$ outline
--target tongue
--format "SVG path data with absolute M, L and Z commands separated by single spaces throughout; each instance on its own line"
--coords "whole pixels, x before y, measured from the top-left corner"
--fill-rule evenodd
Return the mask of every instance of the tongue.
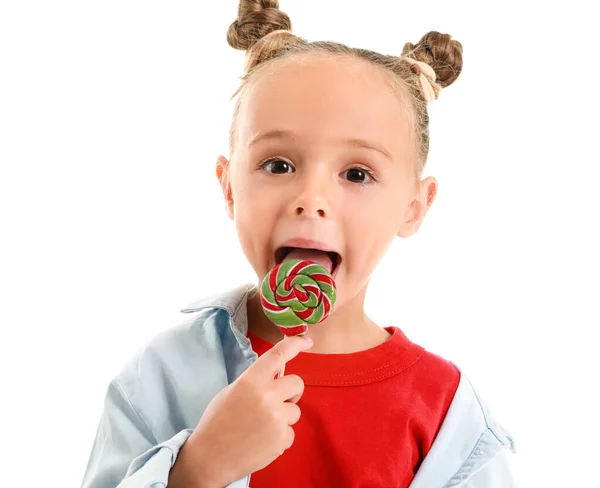
M 326 252 L 322 251 L 307 249 L 293 249 L 285 258 L 285 260 L 294 259 L 309 260 L 316 263 L 320 265 L 326 269 L 331 273 L 332 272 L 333 264 L 332 260 Z

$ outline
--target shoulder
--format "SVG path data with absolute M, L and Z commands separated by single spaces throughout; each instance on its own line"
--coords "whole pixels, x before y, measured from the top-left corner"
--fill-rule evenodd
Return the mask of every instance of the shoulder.
M 423 354 L 420 360 L 423 371 L 423 380 L 433 385 L 450 385 L 454 391 L 458 386 L 460 375 L 460 371 L 452 362 L 437 354 L 426 349 L 424 349 Z
M 189 427 L 198 420 L 202 412 L 214 396 L 227 385 L 228 376 L 224 362 L 224 353 L 218 323 L 227 322 L 222 316 L 223 310 L 207 308 L 194 314 L 177 324 L 157 334 L 130 357 L 113 381 L 119 386 L 131 407 L 149 428 L 157 439 L 166 439 L 178 430 Z
M 416 365 L 419 395 L 422 399 L 422 405 L 428 409 L 430 419 L 438 419 L 436 425 L 438 429 L 445 416 L 456 394 L 460 381 L 460 372 L 451 362 L 436 354 L 423 349 L 423 353 L 419 361 Z
M 127 392 L 130 388 L 143 383 L 151 386 L 160 381 L 164 382 L 169 377 L 172 383 L 185 381 L 189 376 L 190 381 L 198 381 L 200 374 L 203 379 L 214 375 L 221 379 L 227 357 L 235 348 L 235 338 L 231 327 L 232 323 L 242 321 L 246 296 L 256 289 L 252 284 L 246 284 L 196 300 L 179 310 L 187 315 L 186 319 L 155 335 L 128 360 L 117 378 Z M 234 354 L 236 361 L 240 358 L 240 354 Z
M 504 428 L 490 409 L 482 396 L 477 390 L 463 369 L 455 363 L 433 352 L 424 349 L 420 362 L 421 373 L 420 378 L 426 388 L 445 399 L 447 415 L 462 419 L 464 432 L 471 430 L 476 433 L 487 431 L 491 434 L 505 447 L 514 450 L 514 442 L 511 434 Z
M 515 444 L 513 436 L 509 431 L 492 412 L 482 395 L 478 392 L 471 381 L 459 367 L 461 374 L 461 383 L 458 390 L 461 391 L 461 401 L 457 402 L 463 409 L 472 412 L 478 416 L 483 427 L 491 433 L 502 446 L 509 449 L 513 452 L 516 452 Z
M 502 425 L 498 418 L 494 415 L 482 396 L 476 389 L 471 381 L 460 366 L 456 366 L 460 374 L 460 379 L 456 393 L 449 408 L 446 422 L 453 424 L 460 425 L 459 430 L 468 437 L 470 435 L 474 440 L 486 433 L 499 445 L 516 453 L 515 446 L 512 434 Z
M 151 364 L 169 362 L 174 358 L 197 353 L 206 341 L 206 327 L 211 325 L 219 311 L 215 309 L 205 309 L 194 314 L 156 334 L 136 351 L 128 360 L 123 369 L 124 373 L 132 368 L 142 368 Z
M 460 382 L 435 440 L 414 479 L 411 488 L 427 488 L 434 486 L 462 486 L 468 480 L 473 482 L 473 486 L 500 486 L 499 484 L 492 484 L 491 480 L 498 481 L 510 475 L 507 466 L 501 462 L 506 456 L 502 453 L 509 448 L 515 454 L 515 445 L 511 435 L 492 414 L 460 367 L 456 366 L 460 374 Z M 483 470 L 486 474 L 480 474 L 476 483 L 475 476 Z M 490 480 L 489 484 L 483 481 L 484 477 Z M 513 486 L 508 483 L 501 486 Z
M 214 334 L 215 324 L 218 320 L 219 310 L 207 308 L 192 315 L 155 335 L 128 358 L 116 378 L 121 385 L 126 394 L 134 400 L 136 396 L 151 397 L 163 391 L 168 383 L 184 382 L 189 377 L 204 370 L 206 374 L 211 372 L 206 370 L 215 365 L 210 354 L 218 344 L 218 334 Z
M 448 404 L 458 387 L 460 379 L 460 371 L 452 362 L 437 354 L 428 350 L 419 344 L 412 342 L 402 331 L 402 335 L 413 350 L 419 351 L 419 359 L 411 366 L 412 372 L 419 384 L 419 388 L 423 391 L 429 392 L 434 397 L 449 397 Z

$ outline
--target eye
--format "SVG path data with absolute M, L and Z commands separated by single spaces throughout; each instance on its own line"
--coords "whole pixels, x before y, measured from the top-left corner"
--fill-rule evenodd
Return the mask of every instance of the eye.
M 370 171 L 365 168 L 355 167 L 357 168 L 352 168 L 344 172 L 343 174 L 346 174 L 348 180 L 354 183 L 361 184 L 365 184 L 370 181 L 374 181 L 375 179 L 373 175 Z
M 275 174 L 281 174 L 290 173 L 295 171 L 291 164 L 283 160 L 274 158 L 275 159 L 269 159 L 260 164 L 260 168 L 270 173 Z

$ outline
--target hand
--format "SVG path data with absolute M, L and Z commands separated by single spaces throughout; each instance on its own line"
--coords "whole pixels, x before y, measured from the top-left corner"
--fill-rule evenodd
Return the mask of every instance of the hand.
M 301 413 L 297 403 L 304 391 L 304 382 L 298 375 L 290 375 L 275 379 L 275 376 L 287 362 L 312 346 L 312 342 L 303 337 L 287 337 L 265 353 L 236 380 L 218 393 L 209 404 L 193 432 L 180 451 L 169 478 L 169 488 L 174 479 L 186 480 L 188 486 L 221 488 L 232 482 L 267 466 L 293 444 L 295 435 L 292 426 L 299 421 Z

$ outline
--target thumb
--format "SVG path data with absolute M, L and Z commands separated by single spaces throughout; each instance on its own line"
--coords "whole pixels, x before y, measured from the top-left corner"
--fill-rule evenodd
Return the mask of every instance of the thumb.
M 255 370 L 258 370 L 258 374 L 265 379 L 273 379 L 273 376 L 289 361 L 295 357 L 301 352 L 310 349 L 313 345 L 313 341 L 307 337 L 295 336 L 289 337 L 285 336 L 283 340 L 280 341 L 258 359 L 255 364 Z

